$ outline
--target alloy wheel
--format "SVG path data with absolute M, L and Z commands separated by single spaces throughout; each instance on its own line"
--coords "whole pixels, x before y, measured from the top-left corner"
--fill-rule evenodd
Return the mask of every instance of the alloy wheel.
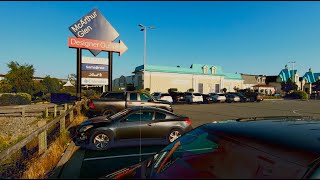
M 177 130 L 175 130 L 171 132 L 169 136 L 169 139 L 170 143 L 174 141 L 181 136 L 181 133 Z
M 103 149 L 107 147 L 109 140 L 108 136 L 104 134 L 99 134 L 95 136 L 93 142 L 96 148 L 99 149 Z

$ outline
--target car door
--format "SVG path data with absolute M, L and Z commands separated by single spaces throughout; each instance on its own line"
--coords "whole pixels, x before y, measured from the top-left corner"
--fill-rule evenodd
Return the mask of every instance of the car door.
M 153 120 L 154 112 L 150 111 L 139 110 L 132 113 L 125 117 L 118 123 L 116 131 L 117 140 L 130 140 L 128 139 L 135 140 L 139 140 L 141 136 L 141 138 L 146 138 L 152 131 L 149 129 L 153 128 L 149 123 Z
M 144 93 L 138 93 L 138 99 L 140 103 L 140 107 L 141 106 L 153 107 L 155 105 L 153 101 L 152 103 L 151 100 L 152 100 L 150 96 Z

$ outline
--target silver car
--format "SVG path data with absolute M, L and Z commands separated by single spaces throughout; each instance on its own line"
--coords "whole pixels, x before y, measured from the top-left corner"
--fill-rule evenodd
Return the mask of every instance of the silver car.
M 221 93 L 211 93 L 209 94 L 212 98 L 214 103 L 215 102 L 225 102 L 226 101 L 226 97 L 225 94 Z

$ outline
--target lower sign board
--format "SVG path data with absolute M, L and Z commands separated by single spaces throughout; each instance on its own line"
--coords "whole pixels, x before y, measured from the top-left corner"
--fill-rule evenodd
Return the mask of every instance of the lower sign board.
M 107 72 L 108 70 L 108 65 L 90 64 L 81 64 L 81 65 L 82 68 L 80 68 L 84 71 L 98 71 Z
M 108 78 L 81 78 L 81 84 L 84 85 L 108 85 Z
M 108 78 L 108 72 L 104 72 L 92 71 L 82 71 L 82 78 Z

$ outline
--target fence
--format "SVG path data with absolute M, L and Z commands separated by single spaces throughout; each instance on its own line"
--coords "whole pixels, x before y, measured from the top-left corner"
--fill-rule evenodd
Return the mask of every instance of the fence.
M 54 119 L 46 124 L 46 120 L 38 121 L 38 129 L 19 142 L 2 151 L 0 154 L 0 162 L 3 162 L 9 158 L 14 154 L 20 150 L 24 149 L 28 143 L 38 137 L 38 153 L 41 154 L 45 152 L 48 144 L 47 141 L 48 138 L 47 131 L 57 124 L 59 121 L 60 128 L 60 132 L 63 132 L 66 128 L 66 121 L 68 116 L 69 124 L 74 120 L 74 116 L 75 112 L 78 116 L 81 112 L 81 108 L 84 101 L 78 101 L 73 105 L 69 105 L 65 104 L 63 109 L 58 110 L 57 106 L 53 105 L 54 106 L 48 106 L 43 109 L 38 109 L 39 112 L 43 111 L 44 115 L 48 117 L 49 111 L 53 112 Z M 1 114 L 15 113 L 19 112 L 23 118 L 26 114 L 32 112 L 36 112 L 33 110 L 28 110 L 24 107 L 21 109 L 18 108 L 11 111 L 7 110 Z M 59 116 L 56 115 L 59 111 Z
M 53 104 L 43 104 L 41 105 L 30 105 L 10 106 L 0 106 L 0 117 L 23 117 L 21 118 L 30 117 L 37 117 L 41 116 L 48 117 L 50 112 L 51 113 L 52 113 L 54 118 L 55 117 L 56 117 L 58 112 L 61 110 L 69 108 L 67 107 L 68 105 L 67 104 L 61 105 L 60 106 Z

